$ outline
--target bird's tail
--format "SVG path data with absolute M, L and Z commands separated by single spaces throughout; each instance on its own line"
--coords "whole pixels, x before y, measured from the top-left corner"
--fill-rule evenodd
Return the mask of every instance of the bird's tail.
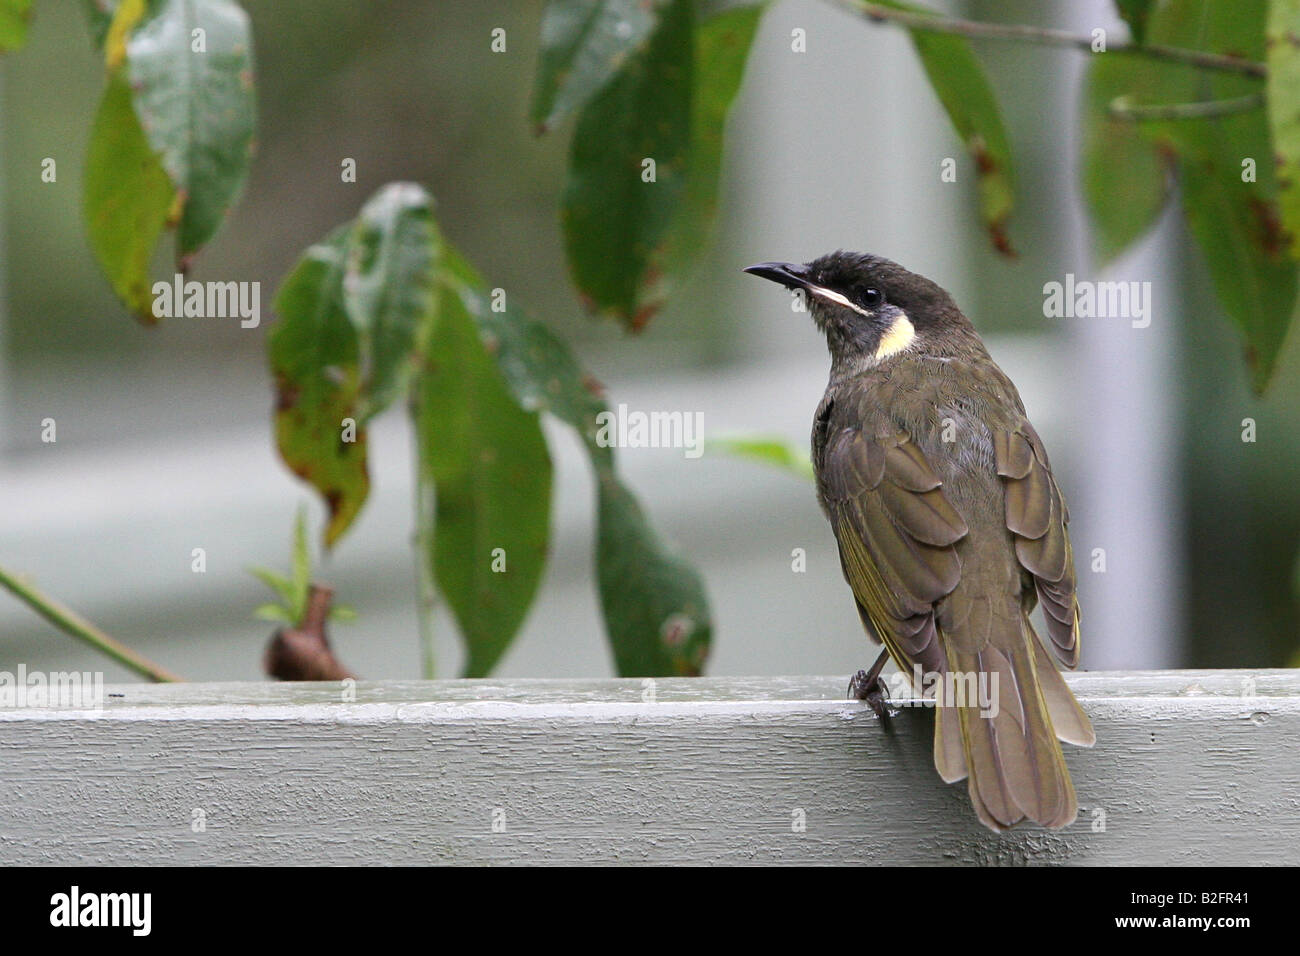
M 1077 800 L 1058 739 L 1088 747 L 1096 741 L 1091 725 L 1036 635 L 1026 613 L 1019 612 L 1019 629 L 1008 621 L 1003 634 L 994 633 L 979 651 L 964 651 L 945 635 L 944 643 L 948 664 L 955 677 L 945 685 L 950 691 L 936 709 L 934 752 L 937 771 L 949 784 L 967 778 L 971 800 L 981 821 L 998 832 L 1027 818 L 1051 829 L 1066 826 L 1077 818 Z M 964 680 L 966 695 L 950 692 Z M 972 700 L 971 689 L 979 692 Z

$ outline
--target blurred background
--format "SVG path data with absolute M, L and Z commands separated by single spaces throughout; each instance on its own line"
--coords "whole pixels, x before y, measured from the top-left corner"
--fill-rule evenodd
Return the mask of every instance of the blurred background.
M 994 255 L 978 224 L 969 183 L 940 183 L 942 159 L 966 160 L 901 30 L 870 25 L 818 0 L 777 1 L 764 18 L 729 126 L 718 240 L 689 285 L 639 338 L 583 316 L 566 276 L 557 215 L 569 128 L 536 140 L 526 118 L 543 2 L 246 0 L 257 42 L 259 145 L 246 194 L 195 266 L 191 278 L 261 281 L 263 310 L 296 257 L 390 179 L 420 180 L 437 196 L 439 223 L 489 279 L 570 341 L 614 402 L 643 410 L 703 411 L 706 434 L 781 434 L 804 448 L 829 365 L 822 339 L 772 286 L 739 272 L 761 259 L 806 260 L 841 246 L 885 255 L 939 282 L 955 296 L 1020 389 L 1071 504 L 1088 668 L 1283 666 L 1300 645 L 1294 584 L 1300 533 L 1300 347 L 1292 335 L 1267 398 L 1251 395 L 1236 335 L 1217 305 L 1173 204 L 1157 229 L 1104 272 L 1093 263 L 1077 183 L 1080 53 L 993 42 L 976 44 L 1004 108 L 1019 169 L 1012 263 Z M 146 331 L 117 305 L 90 254 L 80 213 L 82 161 L 104 74 L 78 4 L 40 3 L 27 47 L 0 60 L 0 565 L 23 574 L 134 648 L 192 679 L 256 679 L 271 626 L 250 616 L 271 595 L 243 569 L 254 564 L 286 569 L 293 511 L 307 500 L 317 529 L 321 508 L 273 453 L 263 327 L 244 331 L 235 321 L 178 319 Z M 717 627 L 709 674 L 850 673 L 872 660 L 811 485 L 784 473 L 710 453 L 690 461 L 678 450 L 623 450 L 621 464 L 661 531 L 704 571 Z M 411 547 L 410 440 L 399 409 L 372 430 L 372 495 L 358 523 L 319 571 L 360 618 L 331 630 L 338 656 L 364 677 L 419 677 Z M 592 577 L 592 480 L 577 441 L 558 427 L 549 431 L 556 467 L 552 557 L 536 605 L 497 673 L 505 677 L 612 675 Z M 0 592 L 0 669 L 90 669 L 128 676 Z M 1066 276 L 1153 282 L 1152 325 L 1134 330 L 1127 319 L 1044 319 L 1042 287 Z M 974 0 L 942 6 L 963 16 L 1125 34 L 1108 0 Z M 439 677 L 458 673 L 460 654 L 450 619 L 439 620 Z M 343 157 L 357 159 L 358 183 L 338 181 Z M 508 53 L 489 52 L 489 32 L 506 28 Z M 807 30 L 807 53 L 791 53 L 790 31 Z M 57 183 L 40 182 L 43 158 L 57 160 Z M 44 418 L 57 421 L 57 444 L 40 442 Z M 206 549 L 207 573 L 190 571 L 193 548 Z M 1242 443 L 1242 419 L 1257 421 L 1258 442 Z M 806 549 L 807 572 L 792 572 L 792 549 Z

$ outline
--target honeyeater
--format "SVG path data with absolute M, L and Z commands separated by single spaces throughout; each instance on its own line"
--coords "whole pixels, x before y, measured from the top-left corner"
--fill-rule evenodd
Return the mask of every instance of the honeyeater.
M 1044 449 L 1013 383 L 992 359 L 971 323 L 941 286 L 881 257 L 838 251 L 803 265 L 769 261 L 744 270 L 796 290 L 829 343 L 830 381 L 815 416 L 811 446 L 818 498 L 837 539 L 842 567 L 867 634 L 885 648 L 872 670 L 854 678 L 855 692 L 883 714 L 880 670 L 890 657 L 915 685 L 919 676 L 935 693 L 934 761 L 940 777 L 950 783 L 965 779 L 978 819 L 996 831 L 1028 819 L 1053 829 L 1070 824 L 1078 814 L 1076 797 L 1058 739 L 1086 747 L 1096 741 L 1091 725 L 1054 664 L 1076 667 L 1080 649 L 1075 570 L 1067 531 L 1069 513 Z M 1036 633 L 1029 613 L 1043 604 L 1046 641 Z

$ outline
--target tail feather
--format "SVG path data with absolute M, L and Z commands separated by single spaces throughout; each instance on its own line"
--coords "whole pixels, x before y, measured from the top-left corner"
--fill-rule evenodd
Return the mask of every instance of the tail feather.
M 1079 746 L 1090 747 L 1096 743 L 1096 737 L 1090 721 L 1052 660 L 1041 640 L 1034 637 L 1029 640 L 1034 651 L 1034 665 L 1042 695 L 1046 703 L 1052 726 L 1059 740 Z M 1032 625 L 1026 620 L 1026 629 L 1033 633 Z
M 944 782 L 950 784 L 958 782 L 966 778 L 968 774 L 960 718 L 956 708 L 952 706 L 937 706 L 936 712 L 934 752 L 936 768 Z
M 936 768 L 947 783 L 965 779 L 976 814 L 989 827 L 999 831 L 1026 819 L 1054 829 L 1070 824 L 1077 816 L 1077 800 L 1057 737 L 1080 743 L 1094 740 L 1091 727 L 1035 634 L 1025 614 L 995 615 L 996 623 L 980 650 L 967 650 L 949 634 L 942 634 L 949 670 L 959 675 L 983 675 L 990 691 L 996 675 L 996 707 L 982 712 L 977 700 L 946 700 L 937 708 L 934 751 Z

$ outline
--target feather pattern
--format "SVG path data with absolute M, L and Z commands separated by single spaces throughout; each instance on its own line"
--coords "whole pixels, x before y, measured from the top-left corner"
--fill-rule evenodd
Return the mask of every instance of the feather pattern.
M 941 778 L 950 783 L 965 779 L 976 814 L 990 828 L 1001 830 L 1027 819 L 1055 828 L 1074 821 L 1078 804 L 1057 738 L 1087 746 L 1095 739 L 1090 724 L 1045 652 L 1048 645 L 1066 665 L 1078 660 L 1078 613 L 1066 507 L 1037 434 L 1026 420 L 1013 387 L 989 361 L 982 374 L 1009 414 L 991 423 L 945 403 L 941 377 L 921 359 L 891 361 L 889 388 L 930 390 L 934 414 L 911 420 L 829 390 L 813 437 L 820 498 L 838 538 L 842 565 L 868 635 L 885 645 L 896 664 L 910 677 L 916 664 L 949 692 L 937 704 L 933 759 Z M 1039 640 L 1027 616 L 1039 599 L 1044 604 L 1047 642 Z M 943 421 L 958 421 L 960 439 L 945 446 L 941 431 Z M 964 374 L 979 376 L 980 370 L 968 364 Z M 980 503 L 1000 502 L 993 513 Z

